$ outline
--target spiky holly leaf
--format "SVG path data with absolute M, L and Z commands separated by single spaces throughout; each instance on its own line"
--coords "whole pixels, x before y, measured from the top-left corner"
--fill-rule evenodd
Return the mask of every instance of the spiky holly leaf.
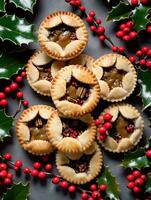
M 0 0 L 0 12 L 4 12 L 5 10 L 5 0 Z
M 151 77 L 150 79 L 151 75 L 151 71 L 146 71 L 138 70 L 138 82 L 140 85 L 141 90 L 140 94 L 143 102 L 144 110 L 150 106 L 151 106 Z
M 104 165 L 103 170 L 100 177 L 98 179 L 98 183 L 99 185 L 104 184 L 107 186 L 107 189 L 105 198 L 108 199 L 108 198 L 112 200 L 119 200 L 120 198 L 119 199 L 120 192 L 118 183 L 116 182 L 116 178 L 112 175 L 108 167 L 106 165 L 105 167 Z
M 128 3 L 127 3 L 120 1 L 118 5 L 112 8 L 112 9 L 109 13 L 108 11 L 107 21 L 119 21 L 123 19 L 129 18 L 132 13 L 131 11 L 135 8 L 132 6 Z
M 145 186 L 145 192 L 147 193 L 151 193 L 151 175 L 150 173 L 147 177 L 147 180 Z
M 18 54 L 16 53 L 6 54 L 8 53 L 4 53 L 0 55 L 0 78 L 9 78 L 21 68 L 24 67 L 24 66 L 26 62 L 23 58 L 22 60 L 21 57 L 19 53 Z
M 0 18 L 0 38 L 3 40 L 8 40 L 12 42 L 17 45 L 26 44 L 28 44 L 35 41 L 34 32 L 34 28 L 32 24 L 28 24 L 25 19 L 22 18 L 22 19 L 19 18 L 14 15 L 12 16 L 8 15 L 4 15 L 4 16 Z
M 3 141 L 4 138 L 9 136 L 9 130 L 11 129 L 13 122 L 13 118 L 9 116 L 7 116 L 4 110 L 0 110 L 0 141 Z
M 12 200 L 10 199 L 15 200 L 27 200 L 27 198 L 29 195 L 30 191 L 30 187 L 28 183 L 27 184 L 19 183 L 14 183 L 11 189 L 7 191 L 8 192 L 4 194 L 2 198 L 2 200 Z
M 139 7 L 136 7 L 136 9 L 134 9 L 132 17 L 131 17 L 134 23 L 135 24 L 134 29 L 138 32 L 142 30 L 145 30 L 146 28 L 146 26 L 150 21 L 149 17 L 148 19 L 149 11 L 151 8 L 151 7 L 142 5 L 141 3 Z
M 124 157 L 123 161 L 122 162 L 123 167 L 128 168 L 134 169 L 135 168 L 140 169 L 144 168 L 149 167 L 151 166 L 151 161 L 145 156 L 146 148 L 151 148 L 151 136 L 148 140 L 148 142 L 146 146 L 145 147 L 137 148 L 136 151 L 133 151 L 125 154 Z
M 37 1 L 38 0 L 10 0 L 10 2 L 14 3 L 16 7 L 18 7 L 26 11 L 28 10 L 29 12 L 33 13 L 33 8 Z

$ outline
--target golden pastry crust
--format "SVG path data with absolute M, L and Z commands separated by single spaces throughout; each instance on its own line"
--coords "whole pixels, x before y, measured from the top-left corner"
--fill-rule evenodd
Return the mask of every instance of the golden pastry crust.
M 62 177 L 68 181 L 75 184 L 84 184 L 89 182 L 95 178 L 100 172 L 102 168 L 103 162 L 103 157 L 101 151 L 96 143 L 93 144 L 93 145 L 82 154 L 70 154 L 70 155 L 59 152 L 56 155 L 56 162 L 57 168 Z M 92 155 L 92 156 L 88 164 L 88 169 L 84 172 L 77 172 L 70 166 L 68 166 L 70 160 L 74 160 L 76 163 L 76 160 L 80 159 L 80 156 L 81 158 L 83 154 L 86 155 Z
M 102 56 L 95 61 L 92 70 L 98 79 L 100 85 L 101 91 L 101 97 L 105 100 L 109 101 L 110 102 L 118 102 L 123 100 L 130 96 L 136 87 L 137 77 L 136 71 L 134 67 L 128 59 L 124 56 L 117 54 L 111 54 L 113 53 Z M 107 81 L 103 80 L 104 72 L 109 69 L 111 69 L 111 68 L 123 73 L 123 78 L 122 76 L 121 84 L 118 86 L 113 86 L 115 82 L 118 77 L 116 77 L 114 82 L 112 82 L 112 88 L 110 88 L 110 86 Z
M 52 107 L 44 105 L 34 105 L 36 106 L 32 106 L 25 110 L 23 112 L 17 121 L 16 126 L 16 134 L 19 142 L 22 147 L 27 151 L 32 154 L 37 155 L 45 155 L 50 153 L 54 151 L 55 148 L 52 145 L 49 141 L 50 140 L 35 139 L 31 140 L 30 129 L 28 126 L 28 123 L 35 119 L 38 114 L 42 119 L 47 120 L 50 118 L 51 114 L 54 110 Z
M 120 104 L 115 104 L 106 108 L 100 116 L 103 114 L 108 113 L 112 114 L 112 118 L 111 122 L 115 122 L 118 117 L 119 114 L 124 118 L 128 120 L 132 120 L 134 124 L 134 130 L 132 133 L 126 134 L 126 138 L 125 136 L 123 137 L 121 136 L 121 138 L 118 143 L 112 136 L 107 135 L 107 137 L 104 142 L 100 142 L 99 137 L 99 133 L 97 133 L 97 136 L 99 141 L 104 148 L 109 151 L 115 153 L 123 153 L 128 151 L 134 148 L 140 141 L 143 135 L 144 123 L 143 119 L 140 114 L 136 108 L 129 104 L 123 103 L 118 103 Z M 116 130 L 119 135 L 122 135 L 121 134 Z
M 57 61 L 47 56 L 48 55 L 41 50 L 39 51 L 34 53 L 29 60 L 26 66 L 27 78 L 28 81 L 31 88 L 39 94 L 46 96 L 51 96 L 50 92 L 51 82 L 51 78 L 49 77 L 40 77 L 40 73 L 44 73 L 40 71 L 40 68 L 44 70 L 46 69 L 47 71 L 47 75 L 49 75 L 48 72 L 49 74 L 48 70 L 50 71 L 50 75 L 52 78 L 53 79 L 56 73 L 56 71 L 61 70 L 59 69 L 65 66 L 65 62 L 61 61 Z
M 81 54 L 81 53 L 84 49 L 88 41 L 88 33 L 86 27 L 84 23 L 80 18 L 80 17 L 70 12 L 64 11 L 60 11 L 56 12 L 47 16 L 41 24 L 39 30 L 38 39 L 41 46 L 44 51 L 51 57 L 58 60 L 69 60 Z M 70 27 L 75 28 L 76 34 L 77 39 L 72 41 L 64 48 L 61 47 L 61 45 L 48 39 L 49 34 L 48 29 L 50 29 L 56 27 L 61 24 L 64 24 Z
M 96 106 L 100 99 L 100 88 L 97 80 L 95 76 L 91 71 L 84 67 L 80 65 L 71 65 L 66 67 L 59 71 L 55 78 L 53 79 L 51 87 L 51 91 L 52 99 L 55 105 L 59 111 L 60 112 L 65 116 L 72 117 L 78 117 L 86 114 L 92 111 Z M 66 99 L 60 99 L 62 98 L 66 95 L 67 87 L 67 83 L 71 80 L 72 76 L 74 78 L 81 83 L 86 84 L 90 87 L 89 91 L 89 95 L 86 101 L 81 105 L 71 102 Z
M 54 146 L 61 152 L 68 153 L 77 153 L 85 151 L 85 150 L 91 146 L 95 139 L 96 135 L 96 128 L 94 124 L 94 121 L 91 115 L 89 114 L 86 115 L 78 119 L 79 120 L 84 123 L 87 127 L 86 128 L 83 132 L 79 133 L 81 134 L 75 138 L 73 137 L 67 136 L 69 137 L 64 137 L 62 133 L 63 131 L 63 123 L 61 120 L 61 119 L 65 119 L 61 114 L 60 117 L 57 111 L 54 111 L 50 118 L 49 117 L 47 128 L 47 134 L 48 138 L 53 145 Z M 74 119 L 69 119 L 72 120 L 73 120 L 74 123 Z M 73 126 L 69 127 L 72 128 L 72 127 Z

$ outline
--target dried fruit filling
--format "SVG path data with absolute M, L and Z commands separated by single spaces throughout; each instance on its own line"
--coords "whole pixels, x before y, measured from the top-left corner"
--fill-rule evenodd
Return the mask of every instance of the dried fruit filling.
M 49 62 L 49 63 L 42 65 L 36 66 L 38 65 L 33 65 L 38 69 L 39 73 L 39 80 L 46 80 L 51 82 L 53 78 L 51 74 L 51 68 L 52 62 Z
M 131 120 L 125 118 L 121 115 L 119 114 L 118 118 L 116 120 L 112 125 L 112 127 L 109 131 L 109 135 L 112 137 L 118 142 L 123 138 L 127 138 L 131 135 L 130 134 L 134 132 L 135 128 L 134 122 Z
M 116 87 L 122 87 L 122 82 L 124 75 L 125 77 L 126 72 L 122 71 L 124 70 L 119 70 L 115 68 L 117 67 L 113 67 L 111 68 L 107 68 L 103 69 L 104 71 L 104 73 L 102 79 L 103 81 L 104 79 L 105 83 L 106 81 L 110 89 L 112 89 Z
M 90 89 L 89 85 L 88 85 L 77 80 L 73 77 L 72 77 L 70 81 L 67 84 L 67 90 L 65 96 L 60 100 L 67 100 L 73 103 L 81 105 L 88 99 L 90 91 Z
M 68 119 L 63 118 L 61 119 L 63 128 L 62 133 L 63 137 L 71 137 L 76 138 L 84 132 L 87 128 L 87 127 L 86 123 L 82 122 L 83 121 L 76 119 L 78 120 Z
M 48 39 L 51 41 L 58 43 L 62 48 L 65 48 L 71 41 L 76 40 L 77 40 L 76 31 L 76 29 L 72 27 L 66 25 L 62 23 L 62 24 L 59 25 L 50 29 L 48 29 L 49 33 Z
M 46 128 L 47 120 L 42 118 L 39 114 L 34 118 L 34 119 L 28 122 L 28 126 L 30 130 L 30 141 L 37 140 L 41 140 L 48 141 L 48 139 L 46 133 Z

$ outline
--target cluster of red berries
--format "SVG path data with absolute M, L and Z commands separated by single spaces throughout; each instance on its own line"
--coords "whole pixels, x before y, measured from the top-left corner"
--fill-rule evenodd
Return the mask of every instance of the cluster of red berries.
M 150 2 L 150 0 L 131 0 L 131 4 L 136 7 L 137 6 L 141 5 L 139 4 L 141 3 L 143 5 L 148 5 Z
M 26 76 L 26 72 L 24 71 L 23 71 L 18 75 L 17 75 L 14 81 L 15 82 L 12 82 L 9 86 L 5 87 L 3 91 L 0 92 L 0 106 L 2 107 L 6 107 L 8 104 L 8 100 L 6 98 L 7 95 L 13 92 L 15 92 L 16 98 L 18 99 L 22 99 L 22 103 L 24 106 L 28 106 L 29 103 L 27 102 L 29 101 L 23 100 L 23 92 L 19 91 L 19 83 L 21 83 L 22 82 L 24 77 Z
M 141 171 L 137 170 L 135 170 L 127 176 L 127 179 L 129 182 L 127 186 L 128 188 L 133 190 L 133 192 L 137 194 L 140 193 L 141 189 L 141 188 L 144 184 L 146 179 L 146 176 L 141 173 Z
M 95 124 L 98 128 L 98 131 L 100 135 L 99 138 L 99 140 L 104 141 L 105 141 L 106 138 L 108 134 L 108 129 L 109 131 L 112 127 L 112 121 L 111 123 L 112 115 L 110 113 L 106 113 L 102 115 L 97 119 L 95 120 Z
M 121 24 L 119 28 L 120 30 L 117 31 L 116 34 L 117 37 L 125 41 L 126 42 L 127 42 L 136 38 L 137 34 L 137 33 L 134 29 L 134 22 L 132 21 L 128 21 L 128 22 Z
M 6 163 L 2 161 L 0 164 L 0 188 L 6 188 L 10 186 L 11 186 L 13 179 L 13 175 L 12 173 L 8 171 L 8 167 L 7 163 Z M 5 160 L 9 160 L 11 159 L 11 155 L 9 154 L 5 154 L 4 156 Z
M 135 56 L 130 56 L 129 59 L 132 63 L 135 63 L 136 61 L 140 63 L 138 63 L 141 67 L 145 68 L 143 67 L 146 67 L 150 69 L 151 69 L 151 48 L 150 48 L 146 46 L 143 47 L 139 50 L 137 51 Z

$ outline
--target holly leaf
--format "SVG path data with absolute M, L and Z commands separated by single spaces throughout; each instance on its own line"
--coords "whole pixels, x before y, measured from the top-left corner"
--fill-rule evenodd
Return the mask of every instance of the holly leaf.
M 103 184 L 107 185 L 106 195 L 105 198 L 112 200 L 119 200 L 120 198 L 119 199 L 120 192 L 118 183 L 116 182 L 116 178 L 113 176 L 112 175 L 108 167 L 104 166 L 103 171 L 101 175 L 98 179 L 98 183 L 99 185 Z
M 140 89 L 141 89 L 140 93 L 143 103 L 144 110 L 150 106 L 151 106 L 151 77 L 150 79 L 151 75 L 151 71 L 146 71 L 138 70 L 138 82 L 140 85 Z
M 28 44 L 35 41 L 34 32 L 33 28 L 34 28 L 32 24 L 28 24 L 25 19 L 22 18 L 22 19 L 19 18 L 14 15 L 13 16 L 9 15 L 4 15 L 4 16 L 0 18 L 0 37 L 4 42 L 4 40 L 8 40 L 12 42 L 17 45 L 26 44 Z
M 120 1 L 118 5 L 114 7 L 112 7 L 112 9 L 109 13 L 108 11 L 107 21 L 119 21 L 123 19 L 129 18 L 132 12 L 131 11 L 135 8 L 132 6 L 128 3 L 127 3 Z
M 5 0 L 0 0 L 0 12 L 4 12 L 5 10 Z
M 145 193 L 151 193 L 151 174 L 149 175 L 148 175 L 145 186 Z
M 32 13 L 33 13 L 33 8 L 37 1 L 38 0 L 10 0 L 10 2 L 14 3 L 17 8 L 20 8 L 26 11 L 28 11 Z
M 15 183 L 10 190 L 6 191 L 8 192 L 4 194 L 2 198 L 2 200 L 12 200 L 10 199 L 15 200 L 27 200 L 28 195 L 29 197 L 30 188 L 28 182 L 27 184 L 19 183 Z
M 25 60 L 24 60 L 20 58 L 20 54 L 14 53 L 9 54 L 5 53 L 4 53 L 0 55 L 0 78 L 8 78 L 8 79 L 14 74 L 21 68 L 24 67 L 25 63 L 26 63 Z
M 142 30 L 145 30 L 146 28 L 146 26 L 150 21 L 149 17 L 148 19 L 149 11 L 151 8 L 151 7 L 145 6 L 141 4 L 140 5 L 139 7 L 136 7 L 136 9 L 134 9 L 132 17 L 131 17 L 134 23 L 135 24 L 134 29 L 138 32 Z
M 11 129 L 13 122 L 13 118 L 9 116 L 7 116 L 4 110 L 0 110 L 0 141 L 2 142 L 4 138 L 9 136 L 9 130 Z

